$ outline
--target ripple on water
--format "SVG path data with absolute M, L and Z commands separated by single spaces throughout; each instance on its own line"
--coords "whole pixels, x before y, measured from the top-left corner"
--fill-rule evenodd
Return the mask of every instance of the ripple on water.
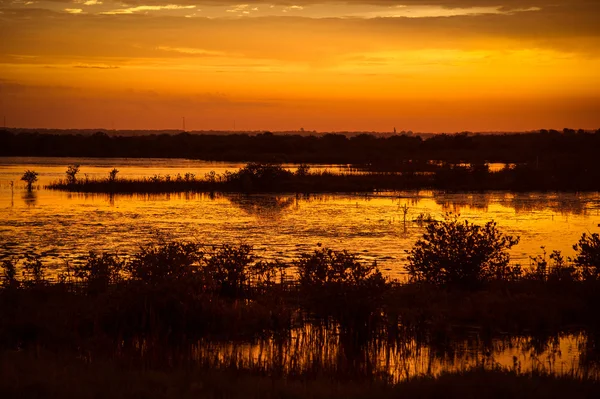
M 547 251 L 558 249 L 568 256 L 573 254 L 572 246 L 584 232 L 600 232 L 600 193 L 443 193 L 421 191 L 367 195 L 314 195 L 309 197 L 290 195 L 214 195 L 127 196 L 75 195 L 44 190 L 36 191 L 33 203 L 31 198 L 0 187 L 0 216 L 0 257 L 34 251 L 48 251 L 48 262 L 54 264 L 76 257 L 86 256 L 89 250 L 129 252 L 136 251 L 140 244 L 152 242 L 160 238 L 190 239 L 209 244 L 232 243 L 245 243 L 261 247 L 261 256 L 292 259 L 301 253 L 314 250 L 318 244 L 340 250 L 344 249 L 371 256 L 390 276 L 401 276 L 406 259 L 406 252 L 424 232 L 424 225 L 413 221 L 420 215 L 429 215 L 439 221 L 449 210 L 479 224 L 494 219 L 504 232 L 522 237 L 511 253 L 513 260 L 527 266 L 530 257 L 541 253 L 540 246 L 545 245 Z M 142 177 L 150 172 L 163 175 L 191 171 L 190 162 L 147 164 L 142 161 L 81 159 L 82 173 L 106 173 L 113 167 L 117 167 L 123 176 Z M 0 167 L 3 176 L 19 177 L 24 168 L 39 170 L 46 182 L 63 177 L 66 159 L 39 160 L 31 159 L 24 163 L 13 162 L 5 171 Z M 202 176 L 216 164 L 192 163 L 196 175 Z M 403 206 L 408 206 L 407 222 L 403 223 Z

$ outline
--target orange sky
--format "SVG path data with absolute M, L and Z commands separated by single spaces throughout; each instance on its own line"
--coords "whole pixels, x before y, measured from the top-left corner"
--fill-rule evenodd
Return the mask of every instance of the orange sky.
M 351 0 L 343 2 L 304 0 L 277 3 L 193 0 L 56 0 L 50 1 L 0 0 L 0 116 L 6 115 L 8 127 L 159 129 L 180 128 L 183 115 L 189 130 L 230 129 L 247 130 L 311 130 L 326 131 L 357 130 L 470 131 L 523 130 L 566 127 L 600 129 L 600 2 L 593 0 Z

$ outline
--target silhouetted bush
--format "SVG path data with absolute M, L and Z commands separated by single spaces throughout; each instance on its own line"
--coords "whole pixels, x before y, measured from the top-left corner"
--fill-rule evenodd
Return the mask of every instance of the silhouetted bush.
M 326 289 L 335 285 L 346 284 L 356 286 L 367 286 L 374 285 L 376 286 L 385 282 L 375 263 L 369 264 L 362 263 L 357 260 L 356 255 L 350 253 L 346 251 L 336 251 L 325 248 L 316 249 L 312 254 L 302 254 L 300 259 L 296 263 L 299 275 L 299 282 L 301 286 L 310 287 L 317 287 Z
M 543 246 L 543 254 L 530 258 L 533 264 L 530 269 L 525 272 L 525 278 L 540 281 L 544 281 L 556 283 L 567 283 L 580 281 L 581 277 L 581 274 L 577 267 L 567 262 L 560 251 L 555 250 L 549 255 L 550 263 L 546 258 L 546 252 Z
M 207 274 L 217 286 L 221 293 L 230 296 L 238 296 L 244 293 L 249 279 L 250 267 L 254 259 L 252 252 L 252 247 L 248 245 L 241 245 L 237 247 L 229 245 L 224 245 L 218 249 L 209 257 L 205 259 L 205 269 Z
M 408 256 L 409 263 L 408 270 L 411 280 L 430 283 L 437 285 L 454 286 L 465 288 L 475 288 L 486 282 L 505 279 L 514 279 L 520 275 L 520 267 L 509 265 L 509 256 L 507 250 L 517 244 L 519 239 L 502 233 L 497 228 L 495 222 L 488 222 L 482 227 L 466 221 L 462 222 L 455 218 L 447 217 L 445 221 L 428 223 L 424 234 L 415 244 Z
M 18 280 L 17 275 L 16 262 L 11 259 L 6 259 L 2 261 L 3 276 L 2 274 L 2 288 L 17 288 L 20 286 L 20 282 Z
M 123 278 L 122 273 L 125 266 L 125 261 L 114 255 L 106 253 L 99 255 L 91 251 L 85 264 L 74 268 L 74 276 L 82 280 L 87 286 L 91 293 L 98 293 L 106 291 L 112 285 L 118 284 Z
M 204 256 L 198 244 L 189 242 L 168 242 L 161 245 L 152 244 L 141 247 L 140 252 L 136 253 L 125 268 L 130 274 L 133 279 L 150 284 L 155 284 L 167 281 L 172 281 L 180 279 L 184 279 L 198 272 L 198 263 Z
M 233 183 L 245 191 L 267 191 L 274 189 L 284 181 L 288 180 L 295 175 L 278 164 L 249 163 L 236 172 L 225 175 L 225 181 L 230 184 Z
M 28 170 L 26 170 L 23 175 L 22 174 L 21 180 L 26 182 L 27 184 L 27 190 L 31 191 L 32 189 L 33 183 L 35 183 L 38 179 L 38 173 L 34 171 Z
M 31 255 L 27 255 L 23 264 L 23 273 L 22 271 L 24 285 L 28 287 L 40 287 L 48 284 L 48 280 L 46 278 L 46 268 L 38 255 L 32 254 Z
M 582 271 L 584 278 L 597 279 L 600 275 L 600 235 L 596 233 L 591 234 L 583 233 L 578 243 L 573 246 L 574 250 L 577 251 L 574 261 L 577 265 L 582 267 L 583 271 Z
M 77 173 L 78 175 L 80 169 L 80 165 L 78 164 L 72 164 L 74 165 L 69 165 L 66 172 L 65 172 L 67 179 L 67 183 L 69 184 L 73 184 L 77 183 Z

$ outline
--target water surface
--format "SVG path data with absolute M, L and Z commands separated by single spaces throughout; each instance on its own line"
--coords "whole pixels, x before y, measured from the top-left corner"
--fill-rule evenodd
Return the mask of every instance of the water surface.
M 513 261 L 528 265 L 530 256 L 541 254 L 543 245 L 549 253 L 554 248 L 568 255 L 574 254 L 572 246 L 584 232 L 600 232 L 600 193 L 551 193 L 525 192 L 448 193 L 429 191 L 388 192 L 373 194 L 347 194 L 298 196 L 294 194 L 220 194 L 104 195 L 78 194 L 47 190 L 42 186 L 63 177 L 68 164 L 81 163 L 81 176 L 105 177 L 114 166 L 122 177 L 144 177 L 193 173 L 200 177 L 213 170 L 218 173 L 237 170 L 242 164 L 170 159 L 21 158 L 0 158 L 0 257 L 36 252 L 42 255 L 46 262 L 56 268 L 64 267 L 65 261 L 76 262 L 91 251 L 116 251 L 125 255 L 137 250 L 139 246 L 161 238 L 195 240 L 205 244 L 246 243 L 253 245 L 259 256 L 289 260 L 319 245 L 356 252 L 365 260 L 375 260 L 388 275 L 403 278 L 407 252 L 424 231 L 424 224 L 417 221 L 421 214 L 440 219 L 449 211 L 478 224 L 494 219 L 505 233 L 521 236 L 521 241 L 511 252 Z M 29 194 L 19 179 L 26 168 L 40 173 L 40 179 L 35 190 Z M 341 171 L 336 166 L 318 165 L 317 170 Z

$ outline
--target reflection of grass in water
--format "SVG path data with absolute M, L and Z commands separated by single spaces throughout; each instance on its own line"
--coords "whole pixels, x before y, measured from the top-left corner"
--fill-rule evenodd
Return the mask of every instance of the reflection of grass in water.
M 118 361 L 100 360 L 88 362 L 84 359 L 45 353 L 14 352 L 2 354 L 0 358 L 0 389 L 6 397 L 32 398 L 37 397 L 83 398 L 102 397 L 121 398 L 142 397 L 151 399 L 158 398 L 229 398 L 234 399 L 306 397 L 317 398 L 430 398 L 467 398 L 480 397 L 484 391 L 487 398 L 585 398 L 596 397 L 600 391 L 598 382 L 574 376 L 557 377 L 538 372 L 520 376 L 509 370 L 488 371 L 476 368 L 466 372 L 446 373 L 438 377 L 420 376 L 398 384 L 390 384 L 382 378 L 372 381 L 346 380 L 342 383 L 325 375 L 302 375 L 284 378 L 274 375 L 266 375 L 258 370 L 241 371 L 233 369 L 225 370 L 214 370 L 198 367 L 173 367 L 167 364 L 159 368 L 147 368 Z

